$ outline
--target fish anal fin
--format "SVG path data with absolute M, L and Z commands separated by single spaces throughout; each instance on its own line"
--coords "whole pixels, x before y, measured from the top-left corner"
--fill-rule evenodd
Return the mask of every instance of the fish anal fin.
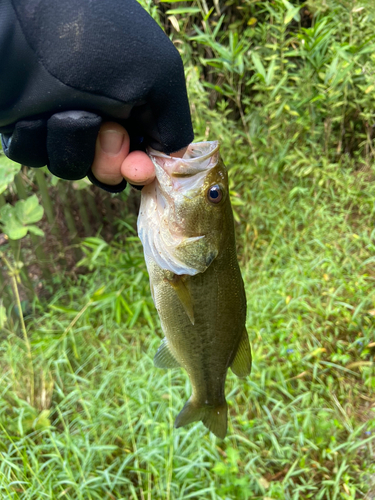
M 186 277 L 183 275 L 174 275 L 173 279 L 167 280 L 171 285 L 175 291 L 184 309 L 192 324 L 194 325 L 195 321 L 194 314 L 193 301 L 188 287 L 186 283 Z
M 201 405 L 197 404 L 190 398 L 185 404 L 182 410 L 177 416 L 174 424 L 176 428 L 182 427 L 197 421 L 202 421 L 205 426 L 219 438 L 224 439 L 227 431 L 227 404 L 225 400 L 223 404 L 217 406 Z
M 180 366 L 178 362 L 173 355 L 170 350 L 167 340 L 164 338 L 161 344 L 154 357 L 154 365 L 159 368 L 167 369 L 172 368 L 176 368 Z
M 235 356 L 235 357 L 231 365 L 231 368 L 234 374 L 241 378 L 249 375 L 251 371 L 252 362 L 252 358 L 250 345 L 247 332 L 245 327 Z
M 174 426 L 177 428 L 182 427 L 194 422 L 202 420 L 203 414 L 203 408 L 198 405 L 194 403 L 191 397 L 185 404 L 183 408 L 177 416 L 175 422 Z

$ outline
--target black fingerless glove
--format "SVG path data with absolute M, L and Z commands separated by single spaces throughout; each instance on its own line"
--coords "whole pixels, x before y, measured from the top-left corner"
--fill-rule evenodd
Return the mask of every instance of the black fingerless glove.
M 187 146 L 193 139 L 193 135 L 182 62 L 179 53 L 159 26 L 135 0 L 0 0 L 0 127 L 4 152 L 13 160 L 32 167 L 48 166 L 53 174 L 64 179 L 76 180 L 88 176 L 95 182 L 90 169 L 94 156 L 96 139 L 102 120 L 116 121 L 124 126 L 129 133 L 133 150 L 148 145 L 168 154 Z M 124 189 L 125 183 L 107 188 L 114 192 Z

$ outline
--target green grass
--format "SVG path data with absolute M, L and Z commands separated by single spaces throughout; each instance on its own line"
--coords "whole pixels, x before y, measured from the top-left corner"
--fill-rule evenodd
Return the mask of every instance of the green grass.
M 9 323 L 3 328 L 0 346 L 0 498 L 19 500 L 44 499 L 92 500 L 96 499 L 293 500 L 372 500 L 375 496 L 375 301 L 374 283 L 375 221 L 374 147 L 373 132 L 375 94 L 371 88 L 375 65 L 372 30 L 374 13 L 369 2 L 306 2 L 313 15 L 310 27 L 291 19 L 290 3 L 277 0 L 270 2 L 246 2 L 238 12 L 230 0 L 220 32 L 213 33 L 221 17 L 214 11 L 203 23 L 206 2 L 193 2 L 201 12 L 176 17 L 181 32 L 170 32 L 183 54 L 197 140 L 220 139 L 224 161 L 229 166 L 239 256 L 248 298 L 247 326 L 252 344 L 254 363 L 251 377 L 241 381 L 229 372 L 226 388 L 230 414 L 228 438 L 218 441 L 199 423 L 185 429 L 173 430 L 174 419 L 191 393 L 187 375 L 181 370 L 166 372 L 153 367 L 152 359 L 163 335 L 152 301 L 140 244 L 134 233 L 135 215 L 120 214 L 119 233 L 110 246 L 96 237 L 83 242 L 85 275 L 55 277 L 53 300 L 36 305 L 26 324 L 32 357 L 32 364 L 18 324 Z M 161 8 L 145 0 L 156 17 Z M 167 18 L 160 15 L 167 30 L 171 29 Z
M 238 192 L 236 207 L 239 251 L 248 299 L 248 327 L 255 357 L 251 378 L 241 382 L 229 373 L 226 391 L 230 410 L 229 434 L 225 441 L 216 440 L 200 423 L 185 429 L 173 430 L 173 421 L 190 392 L 188 379 L 180 369 L 167 372 L 156 369 L 151 361 L 163 335 L 151 301 L 147 276 L 139 243 L 131 236 L 125 244 L 103 245 L 99 239 L 87 240 L 85 264 L 94 270 L 57 293 L 46 311 L 37 310 L 27 324 L 33 351 L 35 379 L 34 405 L 30 406 L 30 384 L 23 341 L 10 331 L 1 344 L 0 465 L 2 497 L 16 499 L 62 498 L 73 499 L 131 498 L 208 499 L 350 499 L 361 498 L 371 489 L 371 477 L 375 474 L 374 347 L 367 347 L 374 342 L 373 231 L 374 188 L 359 176 L 340 173 L 340 186 L 320 187 L 307 179 L 298 182 L 272 173 L 272 163 L 263 170 L 243 164 L 235 166 L 235 155 L 228 150 L 226 155 L 233 163 L 231 179 Z

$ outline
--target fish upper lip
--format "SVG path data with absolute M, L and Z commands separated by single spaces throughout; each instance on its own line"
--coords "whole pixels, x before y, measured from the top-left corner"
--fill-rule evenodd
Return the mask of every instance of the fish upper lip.
M 207 144 L 207 142 L 211 144 L 215 144 L 215 146 L 209 151 L 203 155 L 190 158 L 183 158 L 185 157 L 180 158 L 176 157 L 176 158 L 154 149 L 150 147 L 147 148 L 147 153 L 152 156 L 166 158 L 170 159 L 172 158 L 176 160 L 181 160 L 188 163 L 197 161 L 198 160 L 203 161 L 207 159 L 212 156 L 219 151 L 220 147 L 219 141 L 204 141 L 197 143 L 193 143 L 189 145 L 187 151 L 188 151 L 190 146 L 197 146 L 201 144 Z

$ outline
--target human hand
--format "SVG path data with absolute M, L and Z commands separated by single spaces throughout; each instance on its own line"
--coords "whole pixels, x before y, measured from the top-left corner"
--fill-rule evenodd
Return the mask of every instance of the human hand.
M 9 157 L 17 162 L 36 167 L 47 164 L 53 174 L 66 179 L 78 179 L 88 175 L 95 183 L 95 178 L 114 192 L 124 189 L 122 175 L 134 184 L 146 182 L 152 178 L 153 166 L 145 153 L 133 150 L 128 154 L 130 145 L 135 149 L 149 145 L 168 154 L 185 147 L 193 140 L 193 136 L 182 63 L 178 52 L 160 28 L 135 0 L 124 0 L 120 4 L 115 0 L 4 0 L 0 5 L 0 16 L 3 28 L 0 32 L 0 47 L 5 47 L 0 70 L 0 129 L 4 150 Z M 103 146 L 106 138 L 114 140 L 120 130 L 124 138 L 118 154 L 106 152 Z M 140 137 L 144 138 L 141 146 L 138 142 Z
M 106 122 L 101 126 L 96 144 L 94 161 L 91 168 L 93 174 L 97 180 L 106 185 L 117 185 L 121 183 L 123 179 L 134 185 L 146 185 L 152 182 L 155 177 L 155 171 L 154 166 L 147 154 L 141 151 L 134 151 L 129 153 L 130 142 L 129 135 L 125 129 L 120 125 L 114 122 Z M 184 148 L 178 152 L 170 154 L 176 156 L 182 157 L 187 148 Z

